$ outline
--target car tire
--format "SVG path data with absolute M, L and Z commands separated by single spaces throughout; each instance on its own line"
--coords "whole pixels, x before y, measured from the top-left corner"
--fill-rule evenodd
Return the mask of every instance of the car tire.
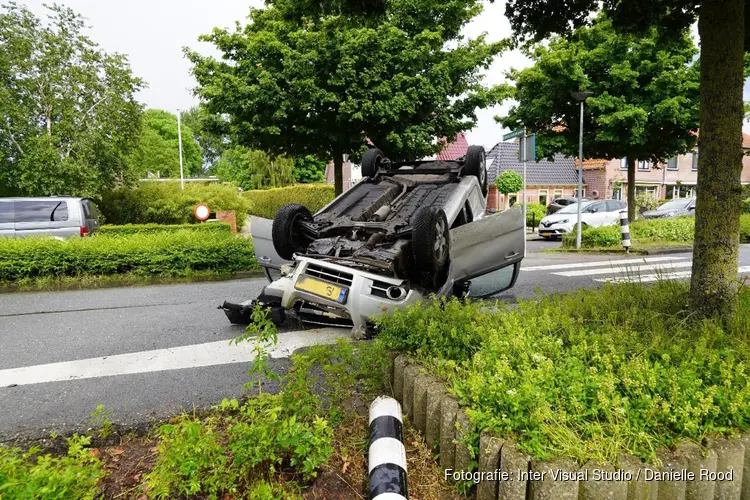
M 282 259 L 291 260 L 294 253 L 302 252 L 308 242 L 308 238 L 304 234 L 298 223 L 302 221 L 312 221 L 313 217 L 309 210 L 305 206 L 297 204 L 288 204 L 281 207 L 278 211 L 272 225 L 272 239 L 274 247 L 277 253 Z
M 469 175 L 477 177 L 483 195 L 486 196 L 488 192 L 488 183 L 486 163 L 486 154 L 483 146 L 470 146 L 465 157 L 464 168 L 463 166 L 464 175 Z
M 412 234 L 412 251 L 415 268 L 419 271 L 432 274 L 437 272 L 446 264 L 449 254 L 450 231 L 446 215 L 443 210 L 425 206 L 418 209 L 411 218 Z
M 361 163 L 361 170 L 362 176 L 370 178 L 375 177 L 380 167 L 385 159 L 384 153 L 379 148 L 370 148 L 364 154 Z

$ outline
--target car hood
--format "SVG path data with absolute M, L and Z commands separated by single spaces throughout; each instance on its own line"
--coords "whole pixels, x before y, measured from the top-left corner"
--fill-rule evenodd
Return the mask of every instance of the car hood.
M 687 213 L 687 211 L 682 209 L 668 209 L 662 210 L 656 209 L 658 210 L 652 210 L 644 212 L 642 215 L 645 218 L 657 218 L 678 215 L 683 215 Z
M 551 214 L 544 217 L 541 221 L 543 223 L 560 222 L 566 219 L 570 221 L 575 219 L 577 221 L 577 214 L 573 214 L 567 213 L 562 214 L 558 213 Z

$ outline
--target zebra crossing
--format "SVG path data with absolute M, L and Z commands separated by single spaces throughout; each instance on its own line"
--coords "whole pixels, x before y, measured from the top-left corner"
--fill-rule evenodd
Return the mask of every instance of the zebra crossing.
M 692 259 L 688 256 L 660 256 L 656 257 L 643 257 L 567 263 L 522 267 L 521 272 L 546 272 L 553 275 L 569 278 L 591 277 L 594 282 L 610 282 L 614 283 L 633 282 L 647 283 L 663 280 L 670 280 L 689 279 L 691 275 Z M 750 266 L 739 266 L 738 274 L 750 274 Z

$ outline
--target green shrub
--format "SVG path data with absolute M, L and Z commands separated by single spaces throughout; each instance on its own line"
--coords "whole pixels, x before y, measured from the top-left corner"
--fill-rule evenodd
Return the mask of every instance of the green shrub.
M 185 276 L 194 271 L 232 272 L 257 268 L 251 240 L 220 232 L 177 231 L 172 233 L 138 234 L 115 238 L 99 237 L 58 240 L 50 238 L 0 239 L 0 281 L 13 281 L 27 278 L 123 274 Z
M 750 198 L 746 198 L 748 199 L 744 199 L 742 203 L 742 213 L 745 214 L 750 214 Z
M 211 222 L 200 224 L 175 224 L 171 225 L 163 224 L 137 224 L 115 225 L 104 225 L 96 232 L 96 236 L 118 237 L 123 236 L 130 236 L 136 234 L 170 233 L 183 230 L 201 232 L 216 232 L 231 233 L 231 224 L 222 222 Z
M 39 448 L 34 447 L 25 452 L 18 448 L 7 448 L 0 445 L 0 499 L 9 500 L 45 499 L 43 500 L 92 499 L 97 498 L 99 494 L 98 482 L 104 477 L 103 463 L 93 455 L 88 447 L 91 438 L 76 435 L 67 440 L 68 450 L 66 455 L 59 457 L 41 453 Z
M 750 214 L 746 215 L 742 215 L 740 218 L 740 243 L 746 244 L 750 243 Z
M 321 184 L 307 184 L 281 188 L 276 188 L 264 190 L 253 190 L 245 192 L 244 196 L 251 202 L 252 209 L 248 212 L 252 215 L 269 219 L 273 219 L 281 206 L 290 203 L 298 203 L 307 207 L 311 212 L 315 213 L 334 199 L 334 186 Z
M 246 220 L 246 214 L 252 206 L 247 199 L 239 195 L 236 187 L 230 185 L 211 183 L 186 183 L 183 191 L 178 182 L 142 182 L 134 188 L 124 187 L 115 189 L 104 194 L 99 207 L 108 224 L 182 224 L 195 222 L 193 211 L 196 204 L 206 203 L 212 211 L 223 210 L 235 210 L 238 228 L 243 227 Z
M 678 217 L 666 219 L 639 220 L 629 225 L 631 240 L 635 243 L 647 243 L 680 242 L 691 243 L 694 238 L 694 217 Z M 588 228 L 582 231 L 581 243 L 583 248 L 612 247 L 621 245 L 621 234 L 619 225 Z M 563 236 L 563 246 L 572 248 L 575 244 L 575 233 L 570 233 Z
M 637 197 L 635 199 L 636 207 L 637 211 L 646 210 L 654 210 L 659 207 L 660 203 L 655 196 L 649 192 L 643 192 L 635 196 Z
M 476 426 L 517 441 L 523 449 L 541 460 L 555 456 L 571 456 L 583 462 L 589 459 L 616 461 L 619 453 L 631 453 L 649 461 L 657 449 L 686 439 L 700 442 L 705 435 L 729 435 L 750 428 L 750 390 L 748 332 L 750 324 L 750 291 L 742 291 L 740 312 L 722 327 L 722 320 L 695 320 L 684 306 L 687 302 L 688 283 L 671 281 L 648 287 L 636 284 L 608 285 L 598 290 L 584 290 L 562 296 L 546 296 L 493 310 L 481 302 L 470 302 L 464 307 L 454 300 L 417 305 L 378 319 L 380 340 L 386 347 L 415 354 L 429 370 L 446 379 Z
M 526 215 L 526 227 L 538 227 L 541 220 L 546 214 L 547 207 L 541 204 L 537 203 L 530 203 L 527 208 Z

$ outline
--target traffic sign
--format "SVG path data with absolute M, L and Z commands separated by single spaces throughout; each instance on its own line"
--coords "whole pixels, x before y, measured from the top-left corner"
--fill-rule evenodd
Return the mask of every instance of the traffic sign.
M 536 161 L 536 134 L 530 134 L 525 137 L 519 149 L 519 161 Z
M 516 138 L 521 137 L 524 135 L 524 129 L 520 129 L 513 131 L 504 135 L 503 137 L 503 141 Z

